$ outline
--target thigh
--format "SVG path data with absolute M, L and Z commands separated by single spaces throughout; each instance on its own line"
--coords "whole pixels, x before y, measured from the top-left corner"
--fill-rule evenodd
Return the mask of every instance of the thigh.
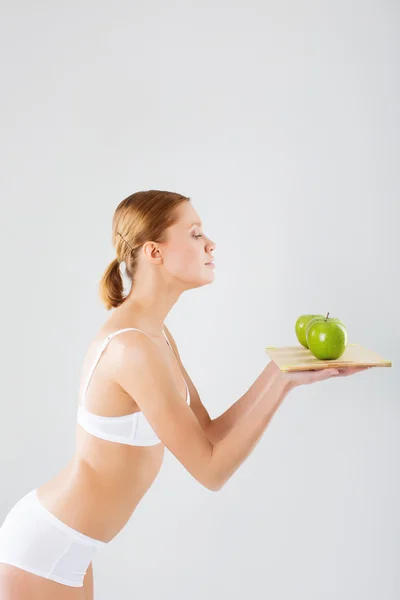
M 63 585 L 56 582 L 33 574 L 7 564 L 0 563 L 0 600 L 88 600 L 86 595 L 84 587 L 75 587 Z
M 91 561 L 90 563 L 85 576 L 84 575 L 83 585 L 85 592 L 85 600 L 94 600 L 94 591 L 93 570 L 93 566 Z

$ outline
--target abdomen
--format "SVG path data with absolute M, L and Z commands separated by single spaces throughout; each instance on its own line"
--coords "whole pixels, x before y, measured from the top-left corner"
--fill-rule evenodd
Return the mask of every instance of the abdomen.
M 76 433 L 76 454 L 67 466 L 54 478 L 38 488 L 38 495 L 43 505 L 58 518 L 71 527 L 93 538 L 108 542 L 115 537 L 128 521 L 135 509 L 155 480 L 161 468 L 166 447 L 161 443 L 151 446 L 132 446 L 106 441 L 90 435 L 77 424 Z

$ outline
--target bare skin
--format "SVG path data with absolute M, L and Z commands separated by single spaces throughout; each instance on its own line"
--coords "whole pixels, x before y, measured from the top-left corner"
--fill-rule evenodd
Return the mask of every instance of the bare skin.
M 109 333 L 127 327 L 135 327 L 146 332 L 162 357 L 169 372 L 178 397 L 186 399 L 185 379 L 189 388 L 192 413 L 197 415 L 196 420 L 205 427 L 210 418 L 180 360 L 175 342 L 163 321 L 183 292 L 213 282 L 214 272 L 204 264 L 211 260 L 215 244 L 203 234 L 200 242 L 201 226 L 189 226 L 200 218 L 189 201 L 182 206 L 180 222 L 170 229 L 168 241 L 164 245 L 151 242 L 145 244 L 136 275 L 134 288 L 120 307 L 116 308 L 91 343 L 83 364 L 79 393 L 79 398 L 99 347 Z M 71 527 L 97 540 L 110 542 L 125 525 L 159 473 L 165 453 L 165 445 L 161 442 L 153 446 L 132 446 L 106 441 L 89 434 L 77 423 L 75 453 L 66 466 L 50 480 L 37 488 L 37 495 L 41 503 L 59 519 Z M 125 415 L 141 410 L 134 400 L 115 379 L 115 366 L 126 345 L 123 334 L 110 341 L 95 370 L 85 397 L 85 406 L 91 412 L 105 416 Z M 91 564 L 86 574 L 83 588 L 72 588 L 32 574 L 7 564 L 0 564 L 0 596 L 2 600 L 55 600 L 93 600 L 93 570 Z M 163 331 L 167 334 L 174 350 L 166 342 Z
M 137 331 L 125 332 L 111 340 L 96 367 L 85 397 L 85 407 L 91 412 L 105 416 L 120 416 L 142 410 L 151 426 L 162 441 L 154 446 L 133 446 L 106 441 L 89 434 L 77 424 L 75 453 L 66 466 L 53 478 L 37 488 L 37 495 L 43 505 L 59 519 L 71 527 L 97 540 L 109 542 L 122 530 L 160 472 L 166 446 L 199 482 L 213 490 L 218 490 L 250 453 L 267 423 L 289 389 L 297 385 L 314 383 L 330 377 L 329 373 L 310 372 L 282 374 L 272 362 L 245 395 L 220 419 L 212 421 L 181 361 L 175 341 L 163 322 L 183 291 L 213 282 L 213 271 L 204 264 L 211 259 L 215 244 L 203 234 L 199 238 L 200 226 L 189 227 L 192 222 L 200 220 L 191 203 L 184 203 L 179 222 L 171 227 L 166 244 L 146 242 L 131 293 L 121 306 L 114 310 L 89 347 L 83 364 L 79 399 L 99 347 L 110 332 L 132 326 L 146 332 L 150 338 Z M 73 588 L 26 572 L 10 565 L 0 564 L 0 598 L 6 600 L 93 600 L 94 583 L 92 564 L 86 574 L 83 588 Z M 185 380 L 189 388 L 191 403 L 187 406 Z M 231 429 L 240 420 L 237 433 Z M 173 348 L 165 341 L 164 330 Z M 214 438 L 217 430 L 221 439 Z
M 0 591 L 2 600 L 56 600 L 93 600 L 93 586 L 90 585 L 91 569 L 89 569 L 86 577 L 84 587 L 75 588 L 59 584 L 56 582 L 26 572 L 18 568 L 5 564 L 0 563 Z
M 52 514 L 71 527 L 95 539 L 110 542 L 126 524 L 140 501 L 154 482 L 163 462 L 165 447 L 163 443 L 145 447 L 112 443 L 90 435 L 77 424 L 76 429 L 76 450 L 72 460 L 54 477 L 36 490 L 39 500 Z M 84 589 L 68 587 L 21 570 L 10 565 L 0 564 L 0 582 L 1 600 L 27 599 L 32 600 L 45 600 L 56 597 L 60 600 L 93 600 L 93 568 L 91 564 L 84 579 Z M 113 353 L 106 350 L 95 371 L 86 395 L 85 404 L 88 410 L 107 416 L 133 413 L 141 409 L 112 379 L 110 372 L 113 366 Z M 164 338 L 154 340 L 162 352 L 171 371 L 173 380 L 182 398 L 186 397 L 185 381 L 179 361 Z M 96 338 L 85 359 L 81 390 L 86 380 L 88 368 L 94 359 L 99 344 L 111 332 L 103 329 Z M 187 381 L 192 398 L 196 398 L 197 391 L 189 377 Z M 124 328 L 126 323 L 115 323 L 111 331 Z M 170 343 L 176 344 L 167 328 L 165 327 Z M 130 323 L 130 327 L 141 326 Z

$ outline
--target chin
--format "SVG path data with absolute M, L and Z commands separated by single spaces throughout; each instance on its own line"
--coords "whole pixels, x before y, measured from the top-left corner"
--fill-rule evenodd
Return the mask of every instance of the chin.
M 210 268 L 211 273 L 210 274 L 207 278 L 203 278 L 203 285 L 207 285 L 213 283 L 215 278 L 215 274 Z
M 210 284 L 214 282 L 214 276 L 210 276 L 212 277 L 204 277 L 194 282 L 192 281 L 190 284 L 190 289 L 193 289 L 205 286 Z

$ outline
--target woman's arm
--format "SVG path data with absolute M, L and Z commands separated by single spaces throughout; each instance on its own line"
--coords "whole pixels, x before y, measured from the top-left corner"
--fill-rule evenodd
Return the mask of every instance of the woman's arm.
M 207 426 L 207 435 L 212 442 L 217 442 L 223 439 L 229 432 L 244 416 L 250 412 L 270 388 L 279 375 L 280 371 L 275 362 L 271 361 L 252 385 L 245 394 L 241 397 L 225 411 L 219 416 L 211 420 Z
M 186 381 L 188 385 L 191 397 L 191 407 L 199 421 L 209 440 L 213 443 L 222 440 L 241 418 L 253 409 L 263 395 L 268 390 L 279 374 L 279 368 L 272 360 L 244 395 L 240 398 L 218 417 L 211 419 L 206 409 L 201 401 L 197 390 L 184 367 L 182 363 L 176 343 L 170 331 L 164 326 L 168 338 L 173 348 Z
M 264 391 L 255 406 L 239 420 L 222 440 L 213 445 L 211 464 L 214 481 L 215 490 L 221 489 L 251 453 L 259 441 L 273 416 L 290 391 L 294 386 L 280 372 L 266 391 Z
M 113 365 L 117 365 L 114 376 L 116 381 L 135 401 L 160 440 L 182 464 L 194 478 L 210 490 L 217 491 L 221 488 L 253 450 L 263 433 L 274 413 L 289 391 L 290 387 L 286 378 L 280 375 L 268 391 L 263 394 L 258 403 L 235 424 L 223 440 L 213 443 L 209 440 L 193 412 L 179 393 L 170 368 L 165 360 L 165 354 L 155 342 L 141 332 L 132 330 L 126 333 L 123 339 L 111 348 Z
M 195 415 L 203 430 L 208 436 L 208 430 L 211 418 L 205 406 L 201 401 L 199 394 L 195 386 L 185 368 L 183 364 L 175 341 L 172 335 L 166 326 L 164 325 L 165 332 L 175 354 L 179 365 L 185 380 L 188 386 L 190 395 L 190 407 Z

